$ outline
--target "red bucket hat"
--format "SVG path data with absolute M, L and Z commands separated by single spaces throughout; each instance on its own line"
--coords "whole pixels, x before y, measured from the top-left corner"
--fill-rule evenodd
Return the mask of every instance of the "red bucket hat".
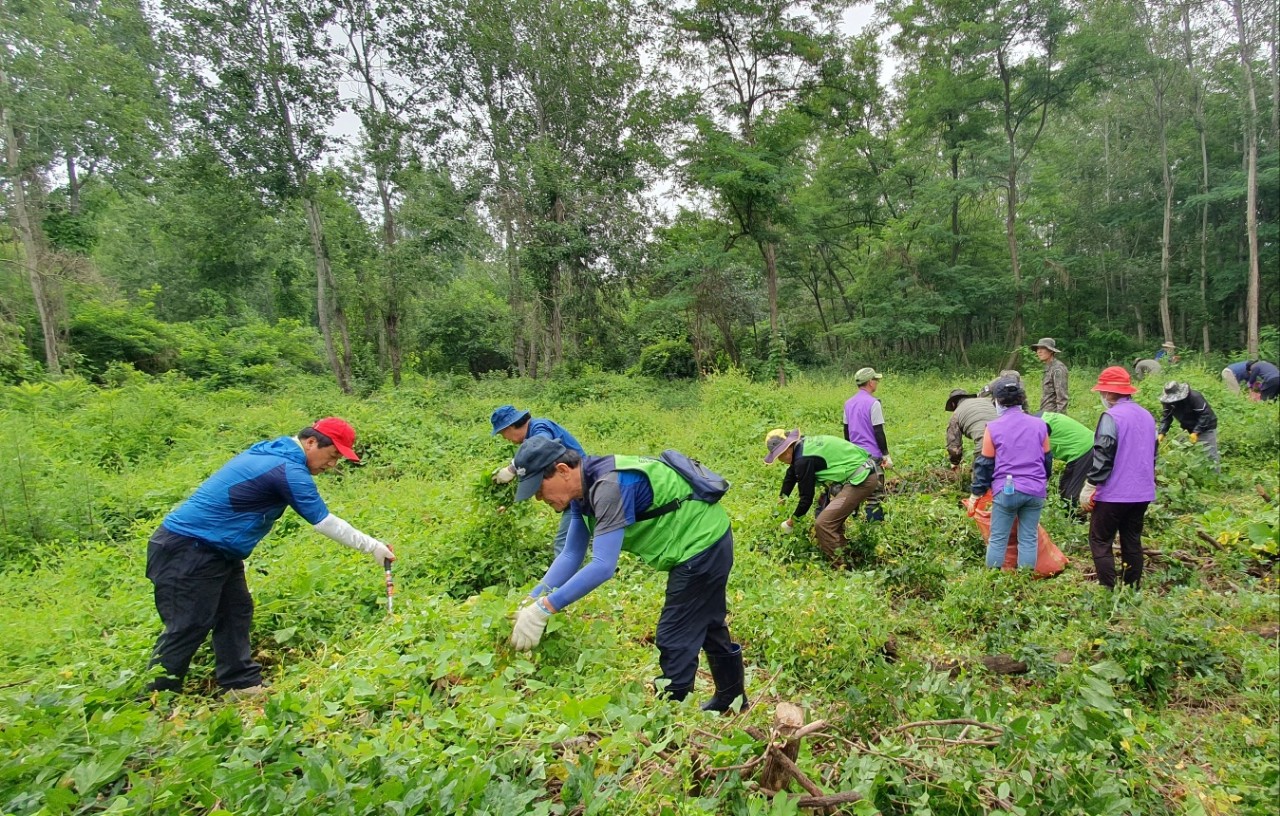
M 347 459 L 359 463 L 360 459 L 353 449 L 356 437 L 353 427 L 343 419 L 336 417 L 327 417 L 314 423 L 312 428 L 328 437 L 333 443 L 335 448 Z
M 1132 385 L 1130 376 L 1127 370 L 1120 366 L 1112 366 L 1105 369 L 1100 373 L 1097 383 L 1091 390 L 1097 392 L 1105 392 L 1129 395 L 1135 394 L 1139 390 Z

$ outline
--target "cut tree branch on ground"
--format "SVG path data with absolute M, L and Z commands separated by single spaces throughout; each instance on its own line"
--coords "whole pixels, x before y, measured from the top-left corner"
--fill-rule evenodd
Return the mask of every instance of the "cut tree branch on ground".
M 891 730 L 896 733 L 916 728 L 961 725 L 977 727 L 1004 734 L 1004 727 L 971 719 L 956 718 L 952 719 L 929 720 L 912 722 L 895 727 Z

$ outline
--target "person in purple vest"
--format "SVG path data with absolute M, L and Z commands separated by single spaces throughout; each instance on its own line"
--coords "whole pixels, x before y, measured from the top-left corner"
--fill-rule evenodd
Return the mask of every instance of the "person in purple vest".
M 863 367 L 855 373 L 856 392 L 844 405 L 844 438 L 870 454 L 876 465 L 876 475 L 880 481 L 876 491 L 864 504 L 868 521 L 882 521 L 884 517 L 882 503 L 885 482 L 884 471 L 893 467 L 884 430 L 884 417 L 880 401 L 873 396 L 883 375 L 868 367 Z
M 1113 541 L 1119 533 L 1123 583 L 1135 589 L 1139 587 L 1143 569 L 1141 538 L 1146 508 L 1155 497 L 1155 461 L 1157 453 L 1157 431 L 1154 416 L 1130 398 L 1136 391 L 1125 368 L 1113 366 L 1103 370 L 1092 390 L 1100 393 L 1105 410 L 1096 427 L 1091 465 L 1080 498 L 1080 509 L 1091 513 L 1089 541 L 1098 581 L 1105 587 L 1114 589 L 1116 581 Z
M 996 402 L 998 417 L 987 423 L 979 456 L 975 460 L 969 508 L 990 488 L 993 492 L 990 529 L 986 558 L 987 567 L 1000 568 L 1003 564 L 1011 530 L 1016 518 L 1018 526 L 1018 568 L 1035 569 L 1037 559 L 1037 530 L 1047 494 L 1047 483 L 1053 471 L 1047 424 L 1041 419 L 1024 412 L 1026 396 L 1020 382 L 1006 380 L 996 384 L 992 390 Z

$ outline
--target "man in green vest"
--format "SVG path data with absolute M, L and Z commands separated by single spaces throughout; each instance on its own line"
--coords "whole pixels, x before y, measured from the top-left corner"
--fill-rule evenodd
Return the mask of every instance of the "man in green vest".
M 1050 450 L 1052 458 L 1066 462 L 1066 466 L 1060 475 L 1059 490 L 1062 500 L 1071 510 L 1076 511 L 1073 515 L 1078 520 L 1084 520 L 1078 512 L 1079 495 L 1088 471 L 1094 439 L 1094 432 L 1079 422 L 1063 414 L 1052 412 L 1044 412 L 1038 415 L 1048 425 Z
M 818 485 L 836 495 L 819 512 L 815 521 L 815 530 L 819 546 L 838 569 L 844 567 L 843 554 L 847 541 L 844 530 L 847 519 L 874 494 L 880 482 L 872 455 L 859 446 L 839 437 L 819 435 L 801 437 L 799 430 L 774 429 L 766 435 L 766 446 L 769 452 L 764 461 L 766 465 L 780 460 L 788 465 L 781 489 L 779 503 L 785 502 L 795 487 L 799 486 L 799 500 L 793 515 L 782 523 L 782 530 L 789 532 L 794 529 L 794 519 L 802 517 L 810 510 Z
M 740 696 L 746 706 L 742 649 L 732 640 L 727 624 L 726 585 L 733 561 L 732 533 L 729 519 L 721 504 L 693 500 L 690 485 L 672 468 L 658 459 L 626 455 L 582 456 L 552 438 L 528 438 L 518 449 L 512 464 L 519 479 L 516 501 L 537 497 L 558 512 L 571 514 L 565 547 L 518 611 L 510 643 L 516 650 L 529 651 L 539 643 L 549 618 L 613 577 L 621 551 L 629 552 L 668 575 L 664 605 L 658 621 L 655 637 L 666 695 L 682 701 L 692 690 L 701 651 L 705 651 L 715 684 L 715 696 L 702 706 L 703 710 L 726 712 Z M 590 541 L 592 560 L 583 564 Z

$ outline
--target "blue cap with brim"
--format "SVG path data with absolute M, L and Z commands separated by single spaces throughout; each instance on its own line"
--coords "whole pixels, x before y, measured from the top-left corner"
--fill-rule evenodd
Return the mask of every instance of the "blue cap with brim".
M 539 491 L 546 471 L 555 464 L 568 449 L 558 441 L 545 436 L 537 436 L 526 439 L 519 447 L 513 460 L 515 472 L 519 479 L 515 499 L 522 502 L 532 497 Z
M 492 435 L 496 435 L 504 429 L 513 425 L 530 416 L 529 412 L 519 410 L 511 405 L 502 405 L 493 411 L 491 415 Z

